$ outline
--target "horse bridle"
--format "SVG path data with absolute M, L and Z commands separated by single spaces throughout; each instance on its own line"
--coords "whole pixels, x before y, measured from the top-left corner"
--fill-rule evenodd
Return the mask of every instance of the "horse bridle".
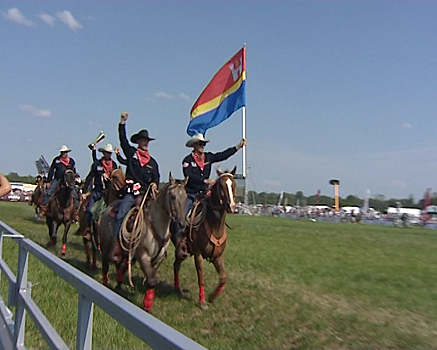
M 219 207 L 215 207 L 211 202 L 210 205 L 211 207 L 216 210 L 220 209 L 222 207 L 224 203 L 224 201 L 222 197 L 221 191 L 219 188 L 218 195 L 220 205 Z M 226 172 L 219 175 L 219 179 L 226 176 L 232 179 L 235 177 L 231 174 L 232 173 Z

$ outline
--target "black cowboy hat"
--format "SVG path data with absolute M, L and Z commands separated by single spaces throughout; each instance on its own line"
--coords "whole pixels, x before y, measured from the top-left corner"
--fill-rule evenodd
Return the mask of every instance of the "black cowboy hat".
M 154 138 L 150 138 L 147 130 L 146 129 L 142 129 L 137 133 L 131 136 L 131 137 L 130 141 L 134 143 L 138 143 L 138 140 L 144 138 L 144 139 L 148 139 L 150 141 L 155 140 Z

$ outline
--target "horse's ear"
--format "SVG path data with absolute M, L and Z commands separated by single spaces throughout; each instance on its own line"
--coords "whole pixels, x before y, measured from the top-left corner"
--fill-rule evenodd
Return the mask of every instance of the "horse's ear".
M 184 187 L 187 185 L 189 178 L 189 176 L 186 176 L 183 183 Z
M 170 171 L 169 174 L 169 182 L 172 184 L 174 184 L 175 181 Z
M 235 175 L 237 167 L 235 165 L 233 169 L 231 172 L 232 175 Z
M 218 176 L 221 176 L 223 173 L 219 167 L 217 167 L 216 170 Z

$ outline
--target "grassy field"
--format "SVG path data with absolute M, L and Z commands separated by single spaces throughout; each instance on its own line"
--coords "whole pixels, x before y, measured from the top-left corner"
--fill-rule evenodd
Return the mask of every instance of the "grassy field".
M 206 347 L 213 349 L 255 349 L 372 348 L 420 349 L 437 347 L 437 231 L 347 224 L 316 223 L 269 217 L 230 216 L 227 221 L 231 228 L 226 256 L 228 283 L 224 292 L 207 311 L 202 312 L 197 305 L 198 295 L 197 281 L 193 259 L 183 263 L 181 271 L 181 285 L 189 294 L 188 298 L 179 300 L 172 290 L 172 265 L 173 247 L 159 270 L 160 283 L 157 290 L 153 313 L 158 318 Z M 74 290 L 34 259 L 29 260 L 29 280 L 34 283 L 32 295 L 70 347 L 75 348 L 77 296 Z M 147 348 L 97 308 L 94 320 L 94 349 Z M 48 241 L 47 227 L 42 223 L 36 223 L 32 218 L 32 208 L 25 204 L 0 202 L 0 219 L 21 233 L 43 245 Z M 74 226 L 67 247 L 66 261 L 101 281 L 101 271 L 89 271 L 84 264 L 84 254 L 79 237 L 73 235 Z M 141 307 L 144 290 L 141 273 L 138 267 L 134 269 L 136 289 L 125 288 L 122 295 Z M 29 320 L 27 326 L 30 331 L 26 345 L 30 348 L 46 348 Z M 212 265 L 207 263 L 205 267 L 207 293 L 211 292 L 217 283 L 217 275 Z M 3 255 L 13 268 L 16 255 L 16 244 L 6 239 Z M 2 282 L 1 291 L 4 299 L 6 295 L 6 285 Z M 115 282 L 115 271 L 111 267 L 111 279 Z M 60 256 L 59 248 L 51 251 Z

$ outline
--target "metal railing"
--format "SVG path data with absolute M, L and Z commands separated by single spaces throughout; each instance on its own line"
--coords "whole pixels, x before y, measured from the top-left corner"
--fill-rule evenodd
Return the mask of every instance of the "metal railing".
M 78 294 L 78 303 L 76 339 L 76 349 L 92 349 L 93 312 L 94 304 L 100 308 L 136 336 L 153 348 L 164 349 L 206 349 L 199 344 L 144 311 L 85 274 L 68 264 L 34 242 L 18 233 L 0 220 L 0 283 L 2 274 L 4 274 L 9 283 L 7 306 L 0 295 L 0 348 L 25 349 L 25 329 L 26 313 L 30 316 L 49 347 L 53 349 L 68 349 L 67 345 L 31 297 L 31 284 L 27 278 L 29 253 L 47 266 L 61 278 L 74 287 Z M 14 275 L 12 271 L 3 259 L 3 240 L 6 236 L 19 242 L 18 253 L 17 276 Z M 8 307 L 15 306 L 15 317 Z

